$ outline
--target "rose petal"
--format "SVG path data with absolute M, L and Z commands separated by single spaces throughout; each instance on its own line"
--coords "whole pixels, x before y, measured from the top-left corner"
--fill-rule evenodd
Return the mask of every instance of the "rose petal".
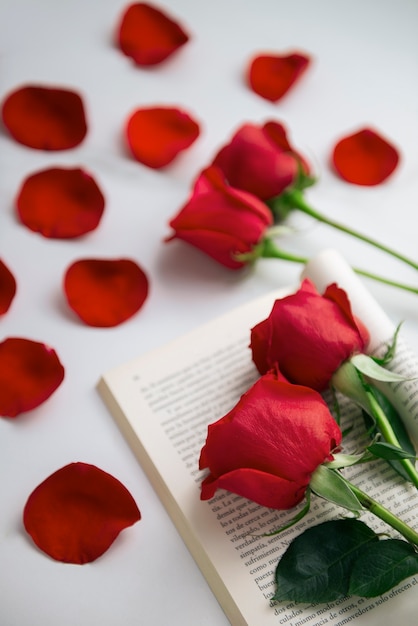
M 2 107 L 2 118 L 5 126 L 16 141 L 28 147 L 43 150 L 63 150 L 75 147 L 86 137 L 87 127 L 83 103 L 81 98 L 76 92 L 59 88 L 49 88 L 36 85 L 28 85 L 11 92 L 6 98 Z
M 262 126 L 246 122 L 237 129 L 229 142 L 220 149 L 213 160 L 213 164 L 221 170 L 231 186 L 248 192 L 263 200 L 267 200 L 281 194 L 284 190 L 295 182 L 298 174 L 298 161 L 295 153 L 284 150 L 277 142 L 273 131 L 269 125 L 266 129 Z
M 250 253 L 258 245 L 273 221 L 271 212 L 265 204 L 250 194 L 229 186 L 225 180 L 221 171 L 213 165 L 200 172 L 196 181 L 190 198 L 173 219 L 169 223 L 174 232 L 166 241 L 178 238 L 192 245 L 229 269 L 237 270 L 245 266 L 246 260 L 237 258 L 237 254 Z
M 69 305 L 85 324 L 98 327 L 109 327 L 118 325 L 130 318 L 141 308 L 148 295 L 148 279 L 143 270 L 133 261 L 126 259 L 109 260 L 91 259 L 84 259 L 75 262 L 67 269 L 64 279 L 64 291 Z
M 141 519 L 140 511 L 128 490 L 114 477 L 93 465 L 82 463 L 72 463 L 60 469 L 51 475 L 36 488 L 29 497 L 24 508 L 23 518 L 25 529 L 39 548 L 55 560 L 69 563 L 82 564 L 95 560 L 107 550 L 122 530 Z
M 126 127 L 126 137 L 128 145 L 135 159 L 148 167 L 156 169 L 164 167 L 173 161 L 179 153 L 192 145 L 199 135 L 200 131 L 198 123 L 192 119 L 188 113 L 179 109 L 170 107 L 138 108 L 129 118 Z
M 94 178 L 80 168 L 71 169 L 55 167 L 40 171 L 28 177 L 23 183 L 16 199 L 17 212 L 23 224 L 33 231 L 41 233 L 44 237 L 55 238 L 72 238 L 80 236 L 95 229 L 98 225 L 104 210 L 105 200 Z
M 309 175 L 311 172 L 311 167 L 304 156 L 294 149 L 288 138 L 286 129 L 283 124 L 280 123 L 273 120 L 270 120 L 263 125 L 262 129 L 264 133 L 278 148 L 286 153 L 292 154 L 296 158 L 300 165 L 304 174 Z
M 310 57 L 301 53 L 293 53 L 286 55 L 257 55 L 250 63 L 248 73 L 248 81 L 249 85 L 253 91 L 262 97 L 272 102 L 276 102 L 283 97 L 292 86 L 301 76 L 308 66 L 310 62 Z
M 132 58 L 135 63 L 140 66 L 152 66 L 160 63 L 169 57 L 189 40 L 189 36 L 180 25 L 161 10 L 147 3 L 132 3 L 124 12 L 117 33 L 117 44 L 125 55 Z
M 13 275 L 9 269 L 0 258 L 0 315 L 5 314 L 8 310 L 11 304 L 16 293 L 17 287 L 16 281 Z
M 22 338 L 9 338 L 0 343 L 0 415 L 8 417 L 15 417 L 20 413 L 34 409 L 47 400 L 60 385 L 64 377 L 64 369 L 55 351 L 45 344 Z
M 297 505 L 302 499 L 306 490 L 306 486 L 302 486 L 294 481 L 263 472 L 259 470 L 250 468 L 239 468 L 226 473 L 215 479 L 211 474 L 202 482 L 201 500 L 211 499 L 214 496 L 217 489 L 224 489 L 243 496 L 255 502 L 261 503 L 266 507 L 282 510 L 290 509 Z
M 398 150 L 380 135 L 370 128 L 365 128 L 338 141 L 333 150 L 331 160 L 335 170 L 345 181 L 359 185 L 368 186 L 378 185 L 388 178 L 396 168 L 400 159 Z

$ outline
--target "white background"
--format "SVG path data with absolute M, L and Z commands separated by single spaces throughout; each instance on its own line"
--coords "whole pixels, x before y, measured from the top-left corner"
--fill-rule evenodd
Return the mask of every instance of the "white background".
M 43 406 L 14 420 L 0 418 L 0 622 L 2 626 L 181 625 L 223 625 L 227 620 L 94 387 L 102 372 L 162 344 L 222 312 L 274 288 L 297 283 L 301 266 L 279 261 L 260 261 L 252 271 L 230 272 L 181 242 L 162 243 L 169 230 L 167 223 L 187 199 L 193 179 L 242 122 L 276 119 L 287 125 L 293 144 L 313 161 L 320 180 L 306 195 L 316 208 L 416 258 L 418 190 L 418 3 L 414 0 L 353 0 L 349 3 L 332 0 L 251 0 L 163 0 L 159 3 L 189 31 L 192 40 L 163 65 L 146 71 L 135 66 L 113 45 L 115 27 L 126 4 L 118 0 L 0 0 L 0 99 L 22 84 L 35 83 L 73 88 L 83 95 L 90 129 L 84 142 L 74 150 L 52 153 L 31 150 L 14 142 L 3 129 L 0 134 L 0 255 L 18 279 L 18 293 L 9 312 L 0 320 L 0 339 L 15 335 L 51 344 L 67 370 L 63 384 Z M 105 555 L 91 565 L 75 566 L 54 562 L 38 550 L 22 529 L 21 514 L 29 493 L 50 474 L 73 460 L 91 463 L 116 476 L 130 490 L 142 512 L 142 520 L 122 533 Z M 106 196 L 105 214 L 97 230 L 81 239 L 62 241 L 46 239 L 18 224 L 13 202 L 23 178 L 38 170 L 59 164 L 84 167 L 93 174 Z M 63 274 L 71 262 L 84 257 L 135 259 L 150 276 L 150 295 L 142 310 L 127 323 L 110 330 L 84 327 L 67 308 L 61 288 Z M 170 167 L 157 173 L 132 160 L 124 149 L 122 136 L 125 119 L 137 106 L 180 105 L 200 121 L 203 130 L 199 140 Z M 383 185 L 372 188 L 355 187 L 338 179 L 329 168 L 330 149 L 338 138 L 368 124 L 396 143 L 403 155 L 398 171 Z M 300 216 L 293 221 L 300 231 L 280 242 L 284 248 L 307 257 L 324 248 L 336 247 L 351 264 L 417 286 L 416 271 L 352 239 Z M 278 104 L 266 102 L 247 88 L 242 77 L 249 58 L 260 51 L 283 52 L 298 49 L 313 56 L 312 65 L 294 89 Z M 417 297 L 367 280 L 366 285 L 395 323 L 404 320 L 403 336 L 418 353 Z

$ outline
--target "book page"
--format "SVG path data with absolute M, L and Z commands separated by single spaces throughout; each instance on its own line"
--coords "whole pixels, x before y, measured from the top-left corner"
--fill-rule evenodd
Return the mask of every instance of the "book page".
M 307 605 L 290 602 L 276 603 L 271 600 L 275 590 L 274 573 L 278 560 L 293 538 L 309 526 L 343 515 L 344 511 L 314 496 L 309 514 L 293 527 L 271 537 L 262 536 L 287 523 L 298 510 L 279 511 L 266 508 L 226 491 L 218 491 L 210 501 L 200 502 L 200 483 L 205 473 L 198 470 L 198 458 L 206 437 L 207 425 L 226 414 L 258 377 L 249 349 L 250 329 L 269 314 L 275 298 L 285 295 L 283 291 L 263 297 L 219 318 L 162 348 L 106 373 L 99 383 L 99 389 L 182 537 L 208 581 L 233 626 L 250 625 L 322 626 L 326 624 L 341 626 L 349 623 L 390 626 L 395 619 L 406 624 L 415 614 L 415 588 L 418 578 L 410 578 L 379 598 L 368 599 L 349 597 L 325 604 Z M 348 469 L 346 475 L 358 486 L 390 508 L 413 527 L 418 525 L 418 500 L 415 489 L 405 483 L 383 462 L 377 461 L 370 464 Z M 344 408 L 344 424 L 352 427 L 347 451 L 352 451 L 364 437 L 363 421 L 358 410 L 346 402 Z M 366 513 L 362 519 L 377 531 L 391 531 L 378 519 Z M 339 279 L 335 274 L 331 282 Z

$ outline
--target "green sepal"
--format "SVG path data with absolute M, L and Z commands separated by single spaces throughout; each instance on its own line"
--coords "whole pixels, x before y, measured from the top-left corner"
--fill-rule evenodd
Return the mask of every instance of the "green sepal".
M 363 354 L 358 354 L 351 357 L 350 361 L 357 371 L 374 380 L 385 382 L 399 382 L 407 380 L 405 377 L 390 371 L 383 367 L 370 356 Z
M 317 182 L 317 178 L 305 173 L 300 162 L 298 164 L 298 173 L 292 185 L 285 189 L 282 193 L 267 200 L 266 203 L 272 212 L 275 223 L 279 223 L 285 220 L 292 211 L 299 208 L 299 200 L 302 192 L 307 188 L 311 187 Z
M 382 358 L 372 357 L 375 361 L 381 365 L 384 365 L 391 361 L 395 355 L 398 336 L 401 326 L 403 322 L 401 322 L 397 327 L 394 334 L 392 342 L 387 348 L 386 352 Z
M 350 575 L 354 562 L 369 543 L 378 541 L 377 535 L 363 522 L 353 519 L 342 519 L 325 522 L 306 530 L 293 540 L 278 563 L 275 574 L 276 590 L 273 599 L 277 601 L 293 601 L 307 603 L 318 603 L 329 602 L 348 595 Z
M 365 451 L 360 454 L 351 454 L 337 453 L 333 455 L 333 460 L 325 463 L 325 466 L 330 469 L 340 469 L 373 460 L 373 453 L 369 454 L 368 450 L 370 449 L 370 445 Z
M 322 498 L 357 514 L 363 510 L 363 507 L 345 479 L 337 471 L 330 469 L 325 465 L 319 465 L 312 475 L 310 485 L 312 491 Z
M 388 539 L 367 545 L 354 561 L 348 590 L 349 594 L 365 597 L 375 597 L 388 591 L 405 579 L 418 573 L 418 555 L 412 545 L 408 542 L 396 539 Z

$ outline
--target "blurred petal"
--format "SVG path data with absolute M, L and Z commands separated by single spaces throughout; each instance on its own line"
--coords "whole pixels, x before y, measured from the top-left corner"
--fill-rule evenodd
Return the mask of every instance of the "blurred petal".
M 22 412 L 28 411 L 37 407 L 50 397 L 59 386 L 64 378 L 64 369 L 55 351 L 45 344 L 22 338 L 9 338 L 0 343 L 0 416 L 15 417 Z
M 189 36 L 180 25 L 161 10 L 147 3 L 133 3 L 127 7 L 122 17 L 117 34 L 117 44 L 126 56 L 131 57 L 138 66 L 152 66 L 160 63 L 169 57 L 189 40 Z
M 95 229 L 98 225 L 103 214 L 105 202 L 102 194 L 94 178 L 80 168 L 70 169 L 56 167 L 40 171 L 28 177 L 23 183 L 16 199 L 17 212 L 23 224 L 31 230 L 50 238 L 71 238 L 80 236 Z
M 13 275 L 9 269 L 0 258 L 0 315 L 5 314 L 8 310 L 11 304 L 16 293 L 17 286 L 16 281 Z
M 130 318 L 139 311 L 148 296 L 148 280 L 143 270 L 134 262 L 128 259 L 107 260 L 91 259 L 84 259 L 75 262 L 67 269 L 64 279 L 64 291 L 69 305 L 85 324 L 92 326 L 101 327 L 110 327 L 118 325 Z
M 140 512 L 130 493 L 116 478 L 92 465 L 81 463 L 72 463 L 60 469 L 51 475 L 36 488 L 29 497 L 24 508 L 23 518 L 25 529 L 39 548 L 55 560 L 77 564 L 83 564 L 95 560 L 107 550 L 122 530 L 132 525 L 141 518 Z
M 2 107 L 2 116 L 4 125 L 15 140 L 23 145 L 40 150 L 63 150 L 75 147 L 82 142 L 87 132 L 87 127 L 83 103 L 81 97 L 73 91 L 57 88 L 50 88 L 34 85 L 27 85 L 7 95 Z
M 307 68 L 310 62 L 310 57 L 304 54 L 298 53 L 293 53 L 288 55 L 258 55 L 250 63 L 248 74 L 248 81 L 250 86 L 253 91 L 262 97 L 270 101 L 275 102 L 281 99 L 299 78 Z
M 166 107 L 137 109 L 128 120 L 126 128 L 126 136 L 129 147 L 135 159 L 148 167 L 156 169 L 164 167 L 173 161 L 179 153 L 192 145 L 199 135 L 200 131 L 198 123 L 191 118 L 189 114 L 176 108 Z
M 397 149 L 375 131 L 368 128 L 365 128 L 353 134 L 340 139 L 336 144 L 332 153 L 332 164 L 339 176 L 348 182 L 359 185 L 368 186 L 378 185 L 387 179 L 397 167 L 400 157 Z

